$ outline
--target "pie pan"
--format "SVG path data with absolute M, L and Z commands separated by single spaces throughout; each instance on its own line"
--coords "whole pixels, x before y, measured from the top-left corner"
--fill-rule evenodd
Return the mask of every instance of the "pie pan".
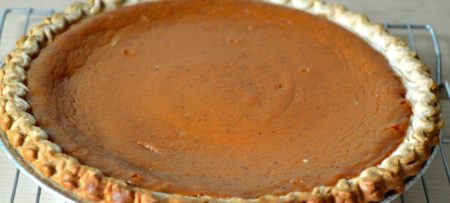
M 353 178 L 341 179 L 334 188 L 322 186 L 316 188 L 311 192 L 296 192 L 283 196 L 276 196 L 269 195 L 256 199 L 231 198 L 227 199 L 214 199 L 210 197 L 194 197 L 168 194 L 128 188 L 125 183 L 106 177 L 103 181 L 107 182 L 113 189 L 105 192 L 105 197 L 101 194 L 92 198 L 109 198 L 104 200 L 109 201 L 116 196 L 129 192 L 132 197 L 135 191 L 137 196 L 130 198 L 144 199 L 151 202 L 162 199 L 186 202 L 208 201 L 219 202 L 247 202 L 286 201 L 323 202 L 336 197 L 335 201 L 378 201 L 384 198 L 386 202 L 394 199 L 396 194 L 385 196 L 386 192 L 394 190 L 398 193 L 411 186 L 425 172 L 436 152 L 435 147 L 439 141 L 438 132 L 442 125 L 442 121 L 439 116 L 439 103 L 435 94 L 436 86 L 431 80 L 425 67 L 406 46 L 403 42 L 391 36 L 387 35 L 381 27 L 371 24 L 364 16 L 348 11 L 339 5 L 329 4 L 318 1 L 299 1 L 271 1 L 273 3 L 300 7 L 305 6 L 309 12 L 325 16 L 344 27 L 356 32 L 361 32 L 360 38 L 369 39 L 376 50 L 381 50 L 388 58 L 395 72 L 402 74 L 406 86 L 410 85 L 408 91 L 412 91 L 408 99 L 413 102 L 414 111 L 418 112 L 412 119 L 414 124 L 408 132 L 404 142 L 391 156 L 387 158 L 379 165 L 366 169 L 359 177 Z M 22 72 L 11 72 L 11 68 L 17 68 L 15 63 L 22 64 L 28 64 L 30 59 L 27 51 L 35 53 L 36 45 L 38 50 L 41 42 L 35 43 L 34 39 L 47 39 L 51 41 L 54 36 L 53 30 L 58 34 L 66 25 L 59 24 L 61 19 L 75 22 L 83 17 L 102 12 L 103 8 L 114 8 L 119 1 L 91 1 L 87 4 L 79 4 L 72 7 L 67 16 L 56 15 L 48 19 L 47 23 L 32 31 L 41 34 L 37 37 L 26 39 L 18 43 L 18 49 L 11 53 L 11 57 L 7 62 L 11 66 L 4 69 L 5 75 L 3 85 L 3 108 L 1 112 L 4 116 L 2 126 L 6 132 L 1 134 L 2 148 L 19 168 L 44 187 L 48 188 L 61 196 L 67 197 L 73 201 L 83 201 L 87 199 L 77 199 L 76 192 L 65 189 L 58 185 L 52 183 L 38 173 L 35 173 L 36 169 L 23 159 L 16 149 L 22 145 L 24 136 L 30 136 L 29 141 L 35 138 L 39 141 L 46 138 L 45 132 L 39 128 L 34 126 L 35 122 L 31 119 L 26 111 L 28 105 L 20 100 L 26 90 L 20 85 L 22 81 L 14 81 Z M 42 157 L 53 157 L 44 155 L 49 151 L 54 154 L 62 154 L 60 148 L 45 140 L 44 149 Z M 46 164 L 44 170 L 50 170 L 47 176 L 52 176 L 55 169 L 50 167 L 57 162 L 49 164 L 43 163 L 36 164 Z M 82 176 L 85 184 L 87 178 L 95 176 L 94 172 L 86 166 L 81 166 L 93 176 Z M 88 196 L 90 191 L 82 191 L 81 194 Z M 74 165 L 79 165 L 76 160 L 70 159 Z M 77 185 L 71 179 L 69 186 Z M 133 1 L 126 1 L 125 3 L 136 3 Z M 27 65 L 18 65 L 21 69 Z M 414 178 L 403 179 L 415 175 Z M 34 154 L 36 149 L 30 149 Z M 12 139 L 14 146 L 10 144 Z M 57 169 L 61 171 L 65 169 Z

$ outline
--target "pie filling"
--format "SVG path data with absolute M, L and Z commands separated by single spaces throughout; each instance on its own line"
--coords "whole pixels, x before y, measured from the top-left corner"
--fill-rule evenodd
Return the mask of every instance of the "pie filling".
M 409 104 L 404 97 L 405 91 L 400 80 L 391 69 L 385 58 L 360 38 L 325 19 L 291 9 L 250 1 L 211 1 L 189 0 L 178 1 L 149 2 L 104 13 L 82 21 L 57 37 L 33 62 L 28 73 L 28 100 L 40 126 L 46 130 L 50 140 L 60 145 L 64 152 L 78 159 L 81 163 L 98 168 L 106 175 L 125 180 L 130 184 L 156 191 L 190 195 L 204 194 L 216 197 L 237 196 L 251 198 L 267 194 L 281 195 L 293 191 L 309 191 L 320 185 L 333 185 L 341 178 L 353 178 L 366 168 L 377 165 L 394 151 L 403 140 L 411 112 Z

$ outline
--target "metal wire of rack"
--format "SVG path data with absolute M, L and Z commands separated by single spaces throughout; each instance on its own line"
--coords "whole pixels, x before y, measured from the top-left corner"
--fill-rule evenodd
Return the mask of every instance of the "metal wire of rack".
M 442 59 L 440 45 L 435 30 L 432 25 L 424 24 L 413 24 L 409 23 L 403 24 L 393 24 L 385 23 L 384 26 L 388 31 L 399 30 L 406 32 L 409 46 L 412 50 L 416 51 L 417 47 L 414 32 L 416 30 L 426 31 L 431 39 L 434 52 L 435 64 L 429 67 L 434 67 L 435 74 L 434 75 L 440 89 L 448 97 L 450 97 L 450 85 L 448 81 L 443 80 L 442 73 Z M 56 12 L 54 9 L 44 9 L 22 8 L 9 8 L 0 10 L 0 46 L 1 48 L 3 32 L 9 16 L 20 17 L 25 18 L 23 24 L 17 26 L 23 36 L 26 33 L 30 26 L 31 19 L 36 17 L 42 19 Z M 450 143 L 450 139 L 441 135 L 442 139 L 438 147 L 438 151 L 442 160 L 443 168 L 445 171 L 445 175 L 447 179 L 447 182 L 450 186 L 450 171 L 447 156 L 445 149 Z M 12 203 L 16 202 L 16 193 L 18 190 L 18 183 L 21 173 L 20 169 L 16 169 L 10 194 L 9 202 Z M 432 199 L 427 182 L 423 175 L 420 179 L 426 202 L 432 202 Z M 38 185 L 35 195 L 35 202 L 38 203 L 41 201 L 41 193 L 42 189 Z M 406 202 L 405 195 L 399 195 L 401 196 L 394 201 Z M 448 191 L 448 196 L 450 196 L 450 191 Z

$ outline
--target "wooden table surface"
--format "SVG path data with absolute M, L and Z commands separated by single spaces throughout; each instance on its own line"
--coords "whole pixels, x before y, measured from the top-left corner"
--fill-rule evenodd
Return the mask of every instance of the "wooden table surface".
M 450 0 L 373 0 L 334 0 L 334 2 L 340 3 L 345 5 L 351 9 L 366 14 L 373 22 L 406 23 L 431 24 L 436 28 L 440 42 L 443 58 L 444 78 L 450 80 L 450 11 Z M 445 203 L 450 202 L 450 186 L 444 171 L 441 157 L 437 156 L 433 162 L 431 167 L 425 175 L 429 194 L 432 202 Z M 7 160 L 5 155 L 0 152 L 0 203 L 9 202 L 15 173 L 15 167 Z M 12 7 L 53 8 L 61 10 L 75 1 L 73 0 L 0 0 L 0 9 Z M 21 31 L 17 29 L 17 24 L 24 23 L 16 19 L 12 18 L 7 21 L 7 26 L 3 32 L 2 41 L 0 48 L 0 56 L 3 56 L 10 50 Z M 15 202 L 35 202 L 37 186 L 28 179 L 22 175 L 19 179 Z M 422 59 L 432 66 L 434 57 L 432 46 L 426 33 L 417 33 L 418 52 Z M 425 197 L 421 183 L 420 181 L 405 193 L 406 202 L 425 202 Z M 44 191 L 42 191 L 41 202 L 65 202 Z M 450 107 L 448 99 L 443 99 L 442 102 L 444 120 L 450 120 Z M 450 132 L 449 128 L 445 128 L 444 133 L 448 139 Z M 448 156 L 450 155 L 450 144 L 445 149 Z M 401 37 L 405 37 L 402 33 L 398 33 Z M 449 156 L 446 161 L 450 161 Z

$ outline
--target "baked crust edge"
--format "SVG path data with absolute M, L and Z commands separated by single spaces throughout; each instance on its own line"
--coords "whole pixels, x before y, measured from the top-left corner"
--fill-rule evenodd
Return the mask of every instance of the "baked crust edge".
M 366 16 L 348 10 L 341 5 L 323 2 L 319 0 L 263 0 L 263 1 L 304 11 L 317 16 L 321 16 L 341 26 L 360 37 L 385 56 L 392 68 L 401 79 L 406 89 L 406 99 L 410 102 L 413 114 L 404 141 L 394 153 L 377 166 L 368 168 L 357 177 L 349 179 L 340 179 L 335 186 L 317 186 L 310 192 L 292 192 L 282 196 L 266 195 L 256 199 L 230 198 L 215 198 L 207 196 L 195 197 L 154 192 L 131 186 L 121 180 L 105 176 L 98 169 L 80 164 L 75 158 L 63 153 L 58 145 L 49 141 L 46 132 L 37 125 L 35 117 L 29 112 L 30 106 L 25 98 L 28 89 L 25 84 L 27 70 L 34 57 L 59 34 L 72 25 L 85 18 L 112 9 L 141 2 L 141 0 L 89 0 L 84 3 L 78 2 L 73 4 L 62 13 L 55 14 L 45 19 L 43 23 L 32 28 L 27 36 L 22 36 L 17 43 L 15 49 L 8 54 L 0 71 L 0 121 L 1 135 L 8 139 L 10 144 L 30 165 L 43 178 L 51 180 L 58 187 L 71 192 L 82 201 L 93 202 L 219 202 L 227 203 L 244 202 L 370 202 L 382 200 L 387 192 L 392 191 L 400 192 L 404 190 L 404 180 L 418 173 L 428 159 L 432 150 L 439 142 L 439 130 L 444 126 L 440 114 L 440 106 L 436 84 L 431 78 L 429 70 L 407 46 L 405 42 L 388 34 L 383 26 L 371 23 Z

